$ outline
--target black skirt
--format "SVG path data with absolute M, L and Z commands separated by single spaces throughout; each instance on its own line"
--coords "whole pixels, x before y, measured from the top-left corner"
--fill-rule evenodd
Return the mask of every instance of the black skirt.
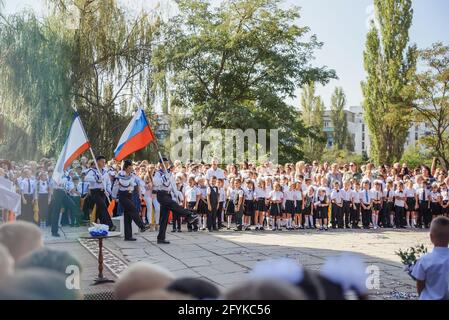
M 311 208 L 313 207 L 309 206 L 307 206 L 303 208 L 305 209 L 301 211 L 303 212 L 302 213 L 305 215 L 310 215 L 311 213 Z
M 449 206 L 445 208 L 442 207 L 441 209 L 441 213 L 443 214 L 447 214 L 445 215 L 449 214 Z M 443 200 L 443 205 L 447 205 L 447 204 L 449 201 L 445 200 L 444 202 Z
M 435 202 L 431 202 L 430 207 L 432 215 L 440 215 L 441 213 L 441 209 L 442 209 L 440 204 Z
M 302 214 L 302 201 L 300 200 L 296 200 L 295 211 L 296 214 Z
M 277 203 L 272 203 L 270 206 L 270 215 L 275 216 L 277 216 L 282 215 L 281 206 L 281 204 Z
M 252 200 L 245 200 L 244 203 L 244 215 L 247 216 L 252 216 L 254 213 L 254 201 Z
M 235 213 L 235 206 L 233 202 L 234 201 L 228 200 L 227 199 L 225 213 L 227 215 L 234 215 Z
M 197 213 L 200 214 L 204 214 L 202 215 L 208 214 L 208 208 L 206 202 L 202 200 L 200 200 L 198 205 L 198 209 Z
M 265 198 L 258 198 L 256 205 L 256 210 L 261 212 L 265 212 L 267 211 L 266 200 Z
M 407 211 L 415 211 L 415 208 L 416 202 L 414 197 L 407 197 L 406 201 L 407 207 Z
M 285 213 L 290 214 L 295 214 L 295 201 L 293 200 L 286 200 L 285 205 Z
M 380 211 L 382 206 L 381 205 L 380 203 L 374 203 L 372 209 L 378 211 Z

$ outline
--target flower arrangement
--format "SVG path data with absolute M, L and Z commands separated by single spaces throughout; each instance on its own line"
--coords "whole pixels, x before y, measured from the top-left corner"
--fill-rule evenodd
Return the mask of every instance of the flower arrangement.
M 108 225 L 98 224 L 93 223 L 93 227 L 88 228 L 88 230 L 91 236 L 95 237 L 96 236 L 106 236 L 108 235 L 109 227 Z
M 399 249 L 399 251 L 395 252 L 401 259 L 401 262 L 404 266 L 404 271 L 405 271 L 413 278 L 411 274 L 412 271 L 414 266 L 419 258 L 423 255 L 427 253 L 427 248 L 422 244 L 414 247 L 410 247 L 410 248 L 405 250 Z

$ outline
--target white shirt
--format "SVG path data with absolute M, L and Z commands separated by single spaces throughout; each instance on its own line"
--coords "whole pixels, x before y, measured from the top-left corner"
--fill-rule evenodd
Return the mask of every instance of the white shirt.
M 395 193 L 393 189 L 389 189 L 391 190 L 384 190 L 384 195 L 383 195 L 387 202 L 393 202 L 394 194 Z
M 432 202 L 438 202 L 439 200 L 440 194 L 439 192 L 435 192 L 431 191 L 430 193 L 430 197 Z
M 412 271 L 412 276 L 418 280 L 425 281 L 425 286 L 420 296 L 420 300 L 440 300 L 447 299 L 449 287 L 449 248 L 445 247 L 435 247 L 432 252 L 425 255 L 418 259 Z
M 224 187 L 220 187 L 218 191 L 219 195 L 218 201 L 220 202 L 224 202 L 225 200 L 225 191 Z
M 380 190 L 375 190 L 374 188 L 370 190 L 371 194 L 372 200 L 377 201 L 378 201 L 382 200 L 383 194 L 384 193 Z
M 284 192 L 284 200 L 294 201 L 295 199 L 295 191 L 293 190 L 288 190 Z
M 441 190 L 441 194 L 443 202 L 444 201 L 449 201 L 449 194 L 448 189 L 444 190 Z
M 359 191 L 353 190 L 351 192 L 351 200 L 355 203 L 360 203 L 360 189 Z
M 343 192 L 343 200 L 346 201 L 351 201 L 352 193 L 352 189 L 348 189 L 348 190 L 343 189 L 339 191 Z
M 208 182 L 212 176 L 214 176 L 218 179 L 223 179 L 225 178 L 224 171 L 220 168 L 216 167 L 218 168 L 215 170 L 211 167 L 206 172 L 205 178 L 206 178 Z
M 255 190 L 255 197 L 256 199 L 261 198 L 265 198 L 267 197 L 267 193 L 266 190 L 263 189 L 259 187 L 256 187 Z
M 430 193 L 428 189 L 425 187 L 419 187 L 415 189 L 418 195 L 418 199 L 419 201 L 423 201 L 423 197 L 424 197 L 424 201 L 428 201 L 429 193 Z
M 24 178 L 20 180 L 19 187 L 22 194 L 32 195 L 34 194 L 36 189 L 35 180 L 31 178 Z
M 83 196 L 87 194 L 89 188 L 89 184 L 86 182 L 81 181 L 78 185 L 77 188 L 78 193 L 79 193 Z
M 110 192 L 111 182 L 109 176 L 108 170 L 104 169 L 106 168 L 101 169 L 101 173 L 98 172 L 96 168 L 91 168 L 93 169 L 89 169 L 87 173 L 84 181 L 89 183 L 89 189 L 105 189 L 106 187 L 106 191 Z
M 406 195 L 404 191 L 395 191 L 394 196 L 395 194 L 395 200 L 394 202 L 395 206 L 404 207 L 405 205 L 405 201 L 401 199 L 398 199 L 398 197 L 405 197 Z
M 330 197 L 333 202 L 337 204 L 342 204 L 343 200 L 343 191 L 341 190 L 337 190 L 333 189 Z
M 185 189 L 185 197 L 187 202 L 196 202 L 197 198 L 196 200 L 198 194 L 198 190 L 196 186 L 190 187 L 192 186 L 187 186 Z
M 302 201 L 303 199 L 303 194 L 302 190 L 294 190 L 294 200 L 297 201 Z
M 364 205 L 369 205 L 371 202 L 371 194 L 370 190 L 366 190 L 364 189 L 359 192 L 359 196 L 361 203 L 366 204 Z
M 406 197 L 411 198 L 411 197 L 414 198 L 416 194 L 416 190 L 413 188 L 407 188 L 403 191 L 405 191 Z
M 48 181 L 37 180 L 37 193 L 40 194 L 48 194 L 49 192 L 49 185 Z
M 254 200 L 254 192 L 255 194 L 254 190 L 250 190 L 246 188 L 244 190 L 245 199 L 248 200 Z
M 273 201 L 279 201 L 283 200 L 283 192 L 279 191 L 274 191 L 274 190 L 269 193 L 269 199 Z

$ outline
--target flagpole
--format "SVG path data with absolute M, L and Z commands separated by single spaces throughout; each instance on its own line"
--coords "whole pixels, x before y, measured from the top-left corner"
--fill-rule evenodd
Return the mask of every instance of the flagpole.
M 98 163 L 96 159 L 95 155 L 91 146 L 90 140 L 88 138 L 89 144 L 89 149 L 93 158 L 94 163 L 99 174 L 101 172 L 99 168 Z M 106 185 L 104 180 L 103 179 L 103 184 L 104 192 L 109 204 L 111 202 L 109 197 L 106 191 Z M 87 135 L 83 125 L 82 121 L 80 121 L 81 127 L 86 138 L 87 138 Z M 77 110 L 76 106 L 74 106 L 74 109 L 80 118 L 81 120 L 81 118 Z

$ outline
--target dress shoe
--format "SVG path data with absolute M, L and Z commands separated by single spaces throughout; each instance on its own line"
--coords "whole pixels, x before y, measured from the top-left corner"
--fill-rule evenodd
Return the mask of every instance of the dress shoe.
M 124 241 L 137 241 L 137 239 L 135 238 L 125 238 Z
M 58 233 L 52 233 L 52 236 L 55 237 L 60 237 L 60 234 Z
M 190 224 L 198 224 L 199 220 L 199 216 L 197 214 L 193 213 L 191 215 L 187 217 L 187 222 Z
M 170 244 L 170 242 L 166 240 L 157 240 L 157 244 Z
M 142 228 L 140 228 L 140 232 L 144 232 L 150 229 L 152 227 L 149 225 L 144 225 L 144 227 Z
M 109 231 L 113 232 L 116 231 L 117 227 L 116 229 L 116 226 L 113 226 L 109 228 Z

